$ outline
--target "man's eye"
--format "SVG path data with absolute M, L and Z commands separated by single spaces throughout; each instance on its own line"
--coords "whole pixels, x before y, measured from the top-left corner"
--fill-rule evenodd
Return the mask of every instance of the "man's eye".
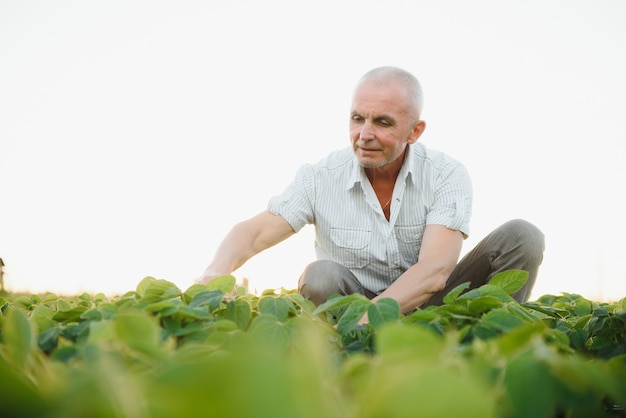
M 392 126 L 392 125 L 389 121 L 382 119 L 383 120 L 378 120 L 378 124 L 382 126 L 387 127 Z
M 352 121 L 356 122 L 360 122 L 364 119 L 363 118 L 357 115 L 353 115 L 352 117 Z

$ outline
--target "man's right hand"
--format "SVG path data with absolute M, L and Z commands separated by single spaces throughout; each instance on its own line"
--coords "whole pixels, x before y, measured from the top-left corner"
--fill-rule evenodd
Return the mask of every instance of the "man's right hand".
M 196 285 L 197 284 L 206 284 L 213 279 L 221 276 L 228 275 L 228 273 L 220 273 L 216 271 L 209 268 L 207 268 L 200 277 L 195 280 Z

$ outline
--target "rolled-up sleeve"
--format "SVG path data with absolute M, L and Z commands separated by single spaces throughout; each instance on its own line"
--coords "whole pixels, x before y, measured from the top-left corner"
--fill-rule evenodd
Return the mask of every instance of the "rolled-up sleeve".
M 274 214 L 282 216 L 290 225 L 297 232 L 306 225 L 314 222 L 314 214 L 313 210 L 314 206 L 315 186 L 314 172 L 311 165 L 304 165 L 298 170 L 294 179 L 290 185 L 285 189 L 283 193 L 270 199 L 268 205 L 268 210 Z
M 443 225 L 451 229 L 461 231 L 466 239 L 469 235 L 470 231 L 470 221 L 472 209 L 472 184 L 468 173 L 465 167 L 459 163 L 448 164 L 441 172 L 436 181 L 436 187 L 434 200 L 427 217 L 427 224 L 438 224 Z

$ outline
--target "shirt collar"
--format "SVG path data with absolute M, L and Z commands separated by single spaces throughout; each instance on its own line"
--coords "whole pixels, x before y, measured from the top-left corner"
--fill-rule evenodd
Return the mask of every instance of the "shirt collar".
M 346 185 L 346 189 L 349 190 L 355 187 L 363 181 L 366 177 L 364 170 L 360 165 L 357 158 L 353 155 L 352 164 L 351 175 L 347 179 Z
M 416 177 L 417 169 L 417 164 L 418 158 L 412 158 L 414 144 L 407 144 L 407 150 L 404 163 L 398 176 L 398 178 L 404 178 L 405 180 L 418 178 Z

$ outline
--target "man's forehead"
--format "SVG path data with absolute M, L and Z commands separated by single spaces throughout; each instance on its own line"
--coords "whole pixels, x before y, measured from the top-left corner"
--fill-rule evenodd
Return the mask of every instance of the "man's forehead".
M 358 85 L 354 92 L 353 98 L 353 102 L 364 100 L 368 101 L 373 100 L 383 101 L 387 100 L 394 101 L 400 100 L 405 101 L 408 97 L 408 90 L 406 85 L 397 81 L 379 82 L 375 80 L 368 81 L 366 80 Z
M 405 93 L 386 89 L 378 90 L 365 89 L 361 91 L 357 90 L 353 97 L 351 108 L 351 112 L 371 116 L 388 116 L 404 114 L 408 111 L 409 104 Z

